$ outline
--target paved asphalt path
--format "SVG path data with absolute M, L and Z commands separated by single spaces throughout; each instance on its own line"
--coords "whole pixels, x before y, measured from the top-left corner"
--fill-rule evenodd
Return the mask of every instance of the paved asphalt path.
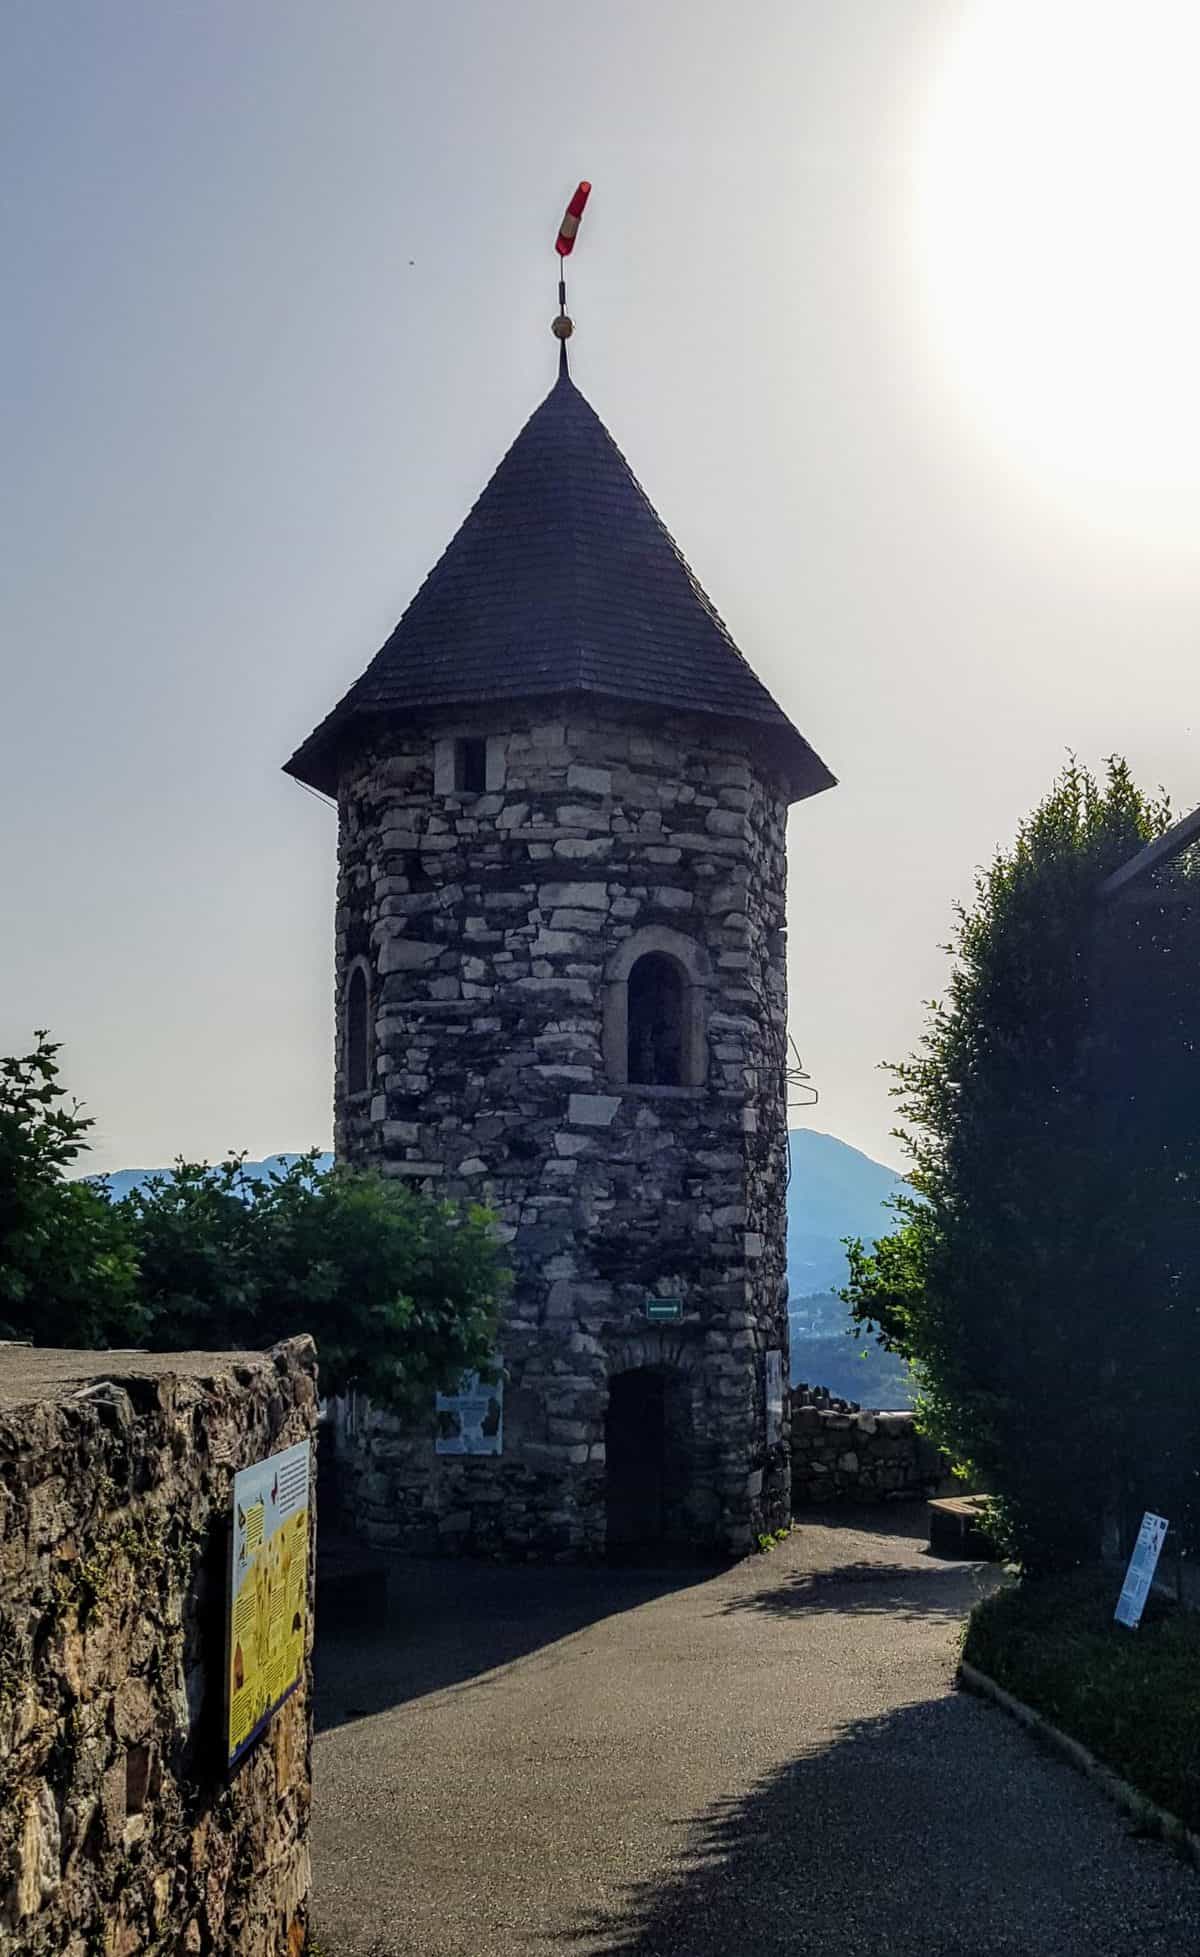
M 342 1623 L 327 1608 L 319 1639 L 314 1862 L 316 1931 L 325 1957 L 818 1957 L 989 1957 L 1000 1952 L 1052 1957 L 1200 1957 L 1200 1877 L 1159 1844 L 1140 1838 L 1090 1784 L 1033 1745 L 1001 1712 L 953 1690 L 959 1623 L 992 1572 L 933 1560 L 923 1546 L 923 1510 L 810 1520 L 779 1550 L 717 1573 L 511 1569 L 389 1560 L 390 1605 L 372 1623 L 348 1584 Z

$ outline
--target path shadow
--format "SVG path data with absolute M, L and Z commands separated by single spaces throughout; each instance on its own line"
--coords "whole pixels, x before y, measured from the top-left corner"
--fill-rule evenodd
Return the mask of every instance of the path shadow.
M 721 1801 L 696 1820 L 679 1819 L 680 1851 L 674 1870 L 659 1879 L 631 1884 L 611 1912 L 590 1915 L 546 1940 L 546 1948 L 593 1957 L 840 1957 L 869 1952 L 901 1957 L 1126 1957 L 1130 1948 L 1163 1957 L 1196 1950 L 1200 1881 L 1161 1845 L 1133 1839 L 1124 1819 L 1065 1765 L 1045 1758 L 995 1710 L 956 1694 L 846 1725 L 829 1741 L 770 1775 L 743 1798 Z
M 336 1612 L 318 1612 L 314 1664 L 314 1712 L 317 1731 L 326 1730 L 448 1688 L 465 1687 L 489 1673 L 602 1620 L 707 1580 L 715 1572 L 707 1565 L 649 1569 L 569 1566 L 505 1566 L 479 1562 L 408 1558 L 376 1551 L 369 1559 L 376 1581 L 360 1612 L 351 1594 Z
M 1002 1579 L 985 1565 L 965 1563 L 948 1565 L 940 1560 L 923 1567 L 908 1563 L 850 1562 L 833 1569 L 797 1570 L 776 1586 L 732 1599 L 725 1607 L 725 1614 L 752 1613 L 788 1618 L 807 1613 L 826 1612 L 855 1615 L 888 1615 L 908 1621 L 927 1619 L 958 1621 Z

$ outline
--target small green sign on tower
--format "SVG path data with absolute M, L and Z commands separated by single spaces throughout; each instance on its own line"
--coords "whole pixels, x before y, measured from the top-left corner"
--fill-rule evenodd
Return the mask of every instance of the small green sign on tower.
M 679 1322 L 683 1315 L 682 1300 L 678 1297 L 664 1297 L 652 1296 L 646 1298 L 644 1308 L 646 1318 L 653 1322 Z

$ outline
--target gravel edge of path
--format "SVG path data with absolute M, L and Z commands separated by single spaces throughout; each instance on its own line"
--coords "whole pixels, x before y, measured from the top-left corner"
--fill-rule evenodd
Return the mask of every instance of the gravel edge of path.
M 1100 1788 L 1121 1809 L 1200 1868 L 1200 1836 L 1188 1828 L 1181 1819 L 1139 1791 L 1085 1747 L 965 1659 L 960 1662 L 958 1677 L 964 1687 L 978 1696 L 989 1700 L 1024 1727 L 1038 1743 L 1060 1756 Z

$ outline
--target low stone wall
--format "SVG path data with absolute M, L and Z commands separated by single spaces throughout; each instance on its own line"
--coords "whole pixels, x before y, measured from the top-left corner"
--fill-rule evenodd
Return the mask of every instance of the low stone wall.
M 865 1412 L 818 1389 L 803 1387 L 793 1390 L 791 1412 L 792 1510 L 832 1500 L 882 1501 L 926 1499 L 951 1484 L 946 1459 L 932 1443 L 917 1433 L 911 1411 Z
M 311 1340 L 297 1338 L 267 1355 L 89 1353 L 0 1346 L 0 1954 L 41 1957 L 299 1957 L 307 1938 L 310 1697 L 307 1678 L 231 1776 L 224 1770 L 225 1607 L 232 1475 L 235 1471 L 312 1435 L 316 1418 L 315 1355 Z

